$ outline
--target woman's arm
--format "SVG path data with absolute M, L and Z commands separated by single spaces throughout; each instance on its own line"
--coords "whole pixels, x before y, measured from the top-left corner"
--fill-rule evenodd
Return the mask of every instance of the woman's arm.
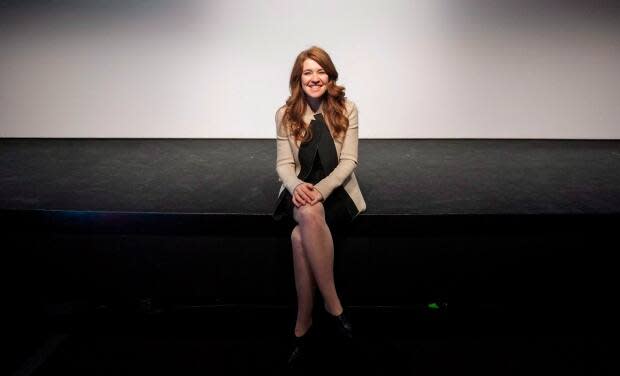
M 295 163 L 293 153 L 288 140 L 288 136 L 286 130 L 281 126 L 285 108 L 282 108 L 277 111 L 275 116 L 277 139 L 277 147 L 276 170 L 279 177 L 279 181 L 283 183 L 287 190 L 293 195 L 294 190 L 297 185 L 304 182 L 295 175 Z
M 357 106 L 352 101 L 352 106 L 349 115 L 349 126 L 346 132 L 341 151 L 338 165 L 330 174 L 314 185 L 315 189 L 319 191 L 325 201 L 335 188 L 342 185 L 345 180 L 349 177 L 358 164 L 358 113 Z

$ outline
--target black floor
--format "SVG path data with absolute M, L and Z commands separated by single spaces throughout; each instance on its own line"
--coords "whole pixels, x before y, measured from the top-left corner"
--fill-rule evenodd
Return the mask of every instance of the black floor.
M 603 325 L 575 320 L 575 316 L 555 319 L 540 306 L 531 307 L 530 312 L 510 313 L 494 307 L 452 307 L 448 305 L 435 309 L 422 305 L 405 309 L 349 307 L 349 315 L 356 331 L 354 343 L 346 343 L 332 333 L 320 310 L 315 313 L 315 325 L 319 332 L 314 349 L 296 371 L 285 368 L 294 311 L 286 307 L 169 307 L 145 312 L 121 313 L 103 305 L 91 312 L 70 319 L 61 317 L 48 322 L 47 336 L 41 339 L 40 346 L 21 364 L 17 374 L 52 375 L 187 375 L 224 374 L 228 375 L 332 373 L 438 375 L 472 374 L 497 375 L 528 375 L 569 374 L 588 375 L 611 374 L 613 355 L 609 346 L 608 333 Z

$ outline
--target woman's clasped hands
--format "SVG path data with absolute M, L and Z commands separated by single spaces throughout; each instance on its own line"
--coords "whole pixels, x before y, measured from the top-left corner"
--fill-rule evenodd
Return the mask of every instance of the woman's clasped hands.
M 301 206 L 307 204 L 313 205 L 324 199 L 321 193 L 318 189 L 315 189 L 313 184 L 304 182 L 297 185 L 294 190 L 292 198 L 292 201 L 295 206 L 299 208 Z

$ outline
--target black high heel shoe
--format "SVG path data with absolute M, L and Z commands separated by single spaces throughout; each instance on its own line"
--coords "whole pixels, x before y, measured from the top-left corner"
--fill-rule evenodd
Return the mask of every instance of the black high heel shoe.
M 291 340 L 293 349 L 290 354 L 288 359 L 287 364 L 289 368 L 293 368 L 297 366 L 304 358 L 307 358 L 310 348 L 312 339 L 314 335 L 314 324 L 312 324 L 302 336 L 298 337 L 293 334 Z
M 335 316 L 328 312 L 326 307 L 325 307 L 327 315 L 329 316 L 331 320 L 335 325 L 340 335 L 349 340 L 352 340 L 353 334 L 352 326 L 348 318 L 345 314 L 344 308 L 341 315 Z

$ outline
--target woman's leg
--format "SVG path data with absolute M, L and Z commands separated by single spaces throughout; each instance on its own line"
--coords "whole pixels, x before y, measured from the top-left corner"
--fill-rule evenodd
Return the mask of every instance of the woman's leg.
M 312 314 L 314 295 L 316 284 L 308 262 L 304 253 L 299 224 L 293 230 L 291 236 L 293 254 L 295 281 L 297 296 L 297 302 L 298 304 L 296 326 L 294 331 L 296 336 L 302 336 L 312 324 Z
M 312 273 L 325 302 L 325 307 L 330 314 L 334 315 L 338 315 L 344 311 L 336 291 L 333 272 L 334 248 L 331 232 L 325 220 L 325 214 L 323 204 L 320 202 L 313 205 L 304 205 L 298 208 L 293 208 L 293 215 L 299 226 L 304 254 L 311 267 Z

